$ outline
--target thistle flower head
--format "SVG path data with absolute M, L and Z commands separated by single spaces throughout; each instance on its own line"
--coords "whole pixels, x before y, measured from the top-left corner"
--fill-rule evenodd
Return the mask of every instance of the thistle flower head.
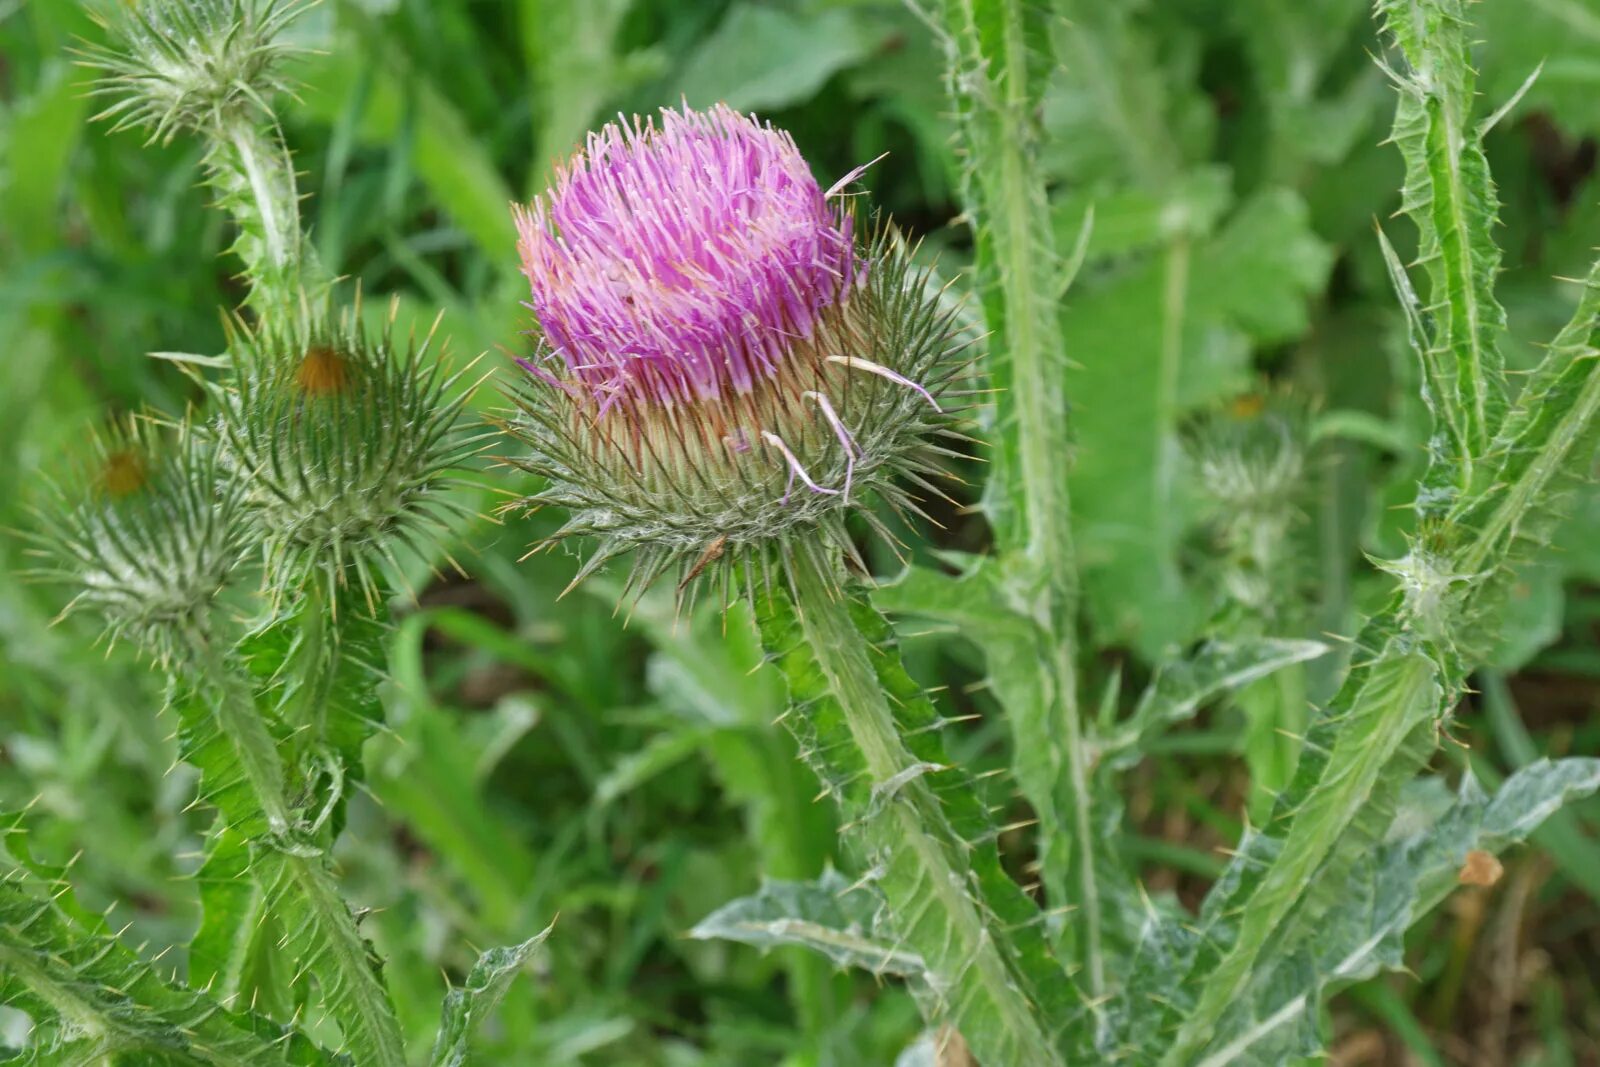
M 304 0 L 135 0 L 121 5 L 122 13 L 111 21 L 112 46 L 84 51 L 85 63 L 105 70 L 108 76 L 95 91 L 120 97 L 98 117 L 117 119 L 117 129 L 143 125 L 150 130 L 152 140 L 169 140 L 180 128 L 210 133 L 225 129 L 241 118 L 256 119 L 269 114 L 267 101 L 286 85 L 280 67 L 290 49 L 278 39 L 282 29 L 308 5 Z
M 713 563 L 764 562 L 775 545 L 781 556 L 803 532 L 811 531 L 849 550 L 842 523 L 845 514 L 876 496 L 901 509 L 916 507 L 906 488 L 937 472 L 928 435 L 947 431 L 948 413 L 937 397 L 961 367 L 952 362 L 952 317 L 939 311 L 924 274 L 909 269 L 907 252 L 886 226 L 865 244 L 857 241 L 853 214 L 835 195 L 855 174 L 825 193 L 788 135 L 723 106 L 705 112 L 662 110 L 659 121 L 609 124 L 558 172 L 551 191 L 515 215 L 539 342 L 509 430 L 532 446 L 532 454 L 512 461 L 547 478 L 548 487 L 525 503 L 562 505 L 571 515 L 557 538 L 592 533 L 600 542 L 579 578 L 616 554 L 635 550 L 634 587 L 641 588 L 675 566 L 685 582 Z
M 427 356 L 434 336 L 397 344 L 393 335 L 394 306 L 380 336 L 370 336 L 362 324 L 359 303 L 339 315 L 307 308 L 284 325 L 252 328 L 236 320 L 229 323 L 230 352 L 236 369 L 231 381 L 213 386 L 218 414 L 214 423 L 221 461 L 241 485 L 247 521 L 266 550 L 268 585 L 283 592 L 317 571 L 341 585 L 352 576 L 371 600 L 381 564 L 398 567 L 397 550 L 431 558 L 421 540 L 460 507 L 447 496 L 453 471 L 473 444 L 457 428 L 465 394 L 452 395 L 456 378 Z
M 704 113 L 663 110 L 660 125 L 613 124 L 590 136 L 586 149 L 558 171 L 549 195 L 516 213 L 522 262 L 534 294 L 531 305 L 548 344 L 577 385 L 605 406 L 630 398 L 663 405 L 713 399 L 728 393 L 747 393 L 780 370 L 793 340 L 812 337 L 821 314 L 862 277 L 850 236 L 851 216 L 824 195 L 790 137 L 721 106 Z
M 73 479 L 50 485 L 50 501 L 38 509 L 39 527 L 31 539 L 42 564 L 33 575 L 67 585 L 76 591 L 64 614 L 86 612 L 98 615 L 111 638 L 126 637 L 161 661 L 184 656 L 207 637 L 214 602 L 244 553 L 238 490 L 220 478 L 214 451 L 183 426 L 173 431 L 141 417 L 91 437 L 87 453 Z

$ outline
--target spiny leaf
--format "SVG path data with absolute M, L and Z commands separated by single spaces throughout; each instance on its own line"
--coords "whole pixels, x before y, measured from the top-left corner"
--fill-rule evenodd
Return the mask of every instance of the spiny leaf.
M 1472 480 L 1475 461 L 1487 451 L 1507 408 L 1504 368 L 1498 346 L 1506 317 L 1493 292 L 1501 257 L 1492 235 L 1499 207 L 1478 130 L 1471 123 L 1475 76 L 1470 64 L 1468 28 L 1462 0 L 1379 0 L 1376 11 L 1404 55 L 1409 70 L 1391 72 L 1400 96 L 1392 138 L 1407 163 L 1401 204 L 1419 228 L 1419 260 L 1429 276 L 1428 325 L 1419 351 L 1426 377 L 1426 395 L 1441 429 L 1448 435 L 1447 468 L 1430 471 L 1429 483 L 1442 491 L 1462 488 Z
M 464 987 L 449 989 L 443 1007 L 439 1033 L 430 1060 L 431 1067 L 464 1067 L 471 1059 L 469 1049 L 472 1035 L 503 998 L 510 984 L 553 930 L 553 924 L 528 940 L 516 945 L 491 949 L 483 953 L 470 971 Z
M 1219 943 L 1222 930 L 1214 924 L 1205 932 L 1213 940 L 1202 945 L 1197 965 L 1204 976 L 1194 1008 L 1186 1015 L 1162 1062 L 1167 1065 L 1186 1064 L 1209 1040 L 1213 1026 L 1254 976 L 1266 946 L 1277 934 L 1347 829 L 1358 822 L 1391 772 L 1390 764 L 1418 728 L 1428 728 L 1443 709 L 1438 667 L 1430 658 L 1398 639 L 1366 674 L 1340 719 L 1338 733 L 1315 784 L 1292 815 L 1275 860 L 1262 871 L 1243 871 L 1250 888 L 1228 944 Z M 1394 775 L 1403 782 L 1410 774 Z
M 1405 930 L 1456 888 L 1470 851 L 1497 853 L 1522 840 L 1562 805 L 1600 791 L 1600 759 L 1571 759 L 1554 762 L 1540 760 L 1516 773 L 1490 798 L 1470 775 L 1464 778 L 1453 806 L 1422 825 L 1396 826 L 1400 833 L 1351 863 L 1339 885 L 1339 905 L 1321 918 L 1314 933 L 1277 957 L 1227 1015 L 1199 1067 L 1233 1064 L 1275 1067 L 1299 1055 L 1316 1054 L 1323 1046 L 1321 1002 L 1335 989 L 1387 969 L 1402 968 Z
M 726 939 L 766 949 L 792 945 L 804 946 L 825 956 L 841 968 L 856 967 L 873 973 L 915 978 L 924 973 L 923 959 L 915 953 L 897 945 L 893 934 L 878 927 L 885 918 L 881 897 L 870 883 L 854 885 L 830 867 L 817 880 L 806 882 L 766 880 L 756 894 L 729 902 L 699 922 L 689 933 L 697 939 Z
M 364 1067 L 403 1067 L 406 1061 L 399 1026 L 381 975 L 381 961 L 362 934 L 323 857 L 296 855 L 261 848 L 255 856 L 252 872 L 265 892 L 265 907 L 281 928 L 283 958 L 299 971 L 289 979 L 292 987 L 308 977 L 315 982 L 323 1013 L 342 1028 L 345 1050 Z
M 15 880 L 0 882 L 0 1001 L 33 1014 L 36 1025 L 32 1041 L 34 1054 L 50 1062 L 154 1062 L 215 1067 L 330 1064 L 329 1057 L 301 1036 L 261 1017 L 225 1011 L 215 1000 L 160 978 L 151 966 L 109 934 L 78 930 L 49 898 L 31 894 Z

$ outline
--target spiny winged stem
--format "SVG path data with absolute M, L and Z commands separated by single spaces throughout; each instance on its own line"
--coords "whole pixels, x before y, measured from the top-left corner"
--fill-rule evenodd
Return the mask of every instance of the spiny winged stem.
M 251 280 L 251 303 L 259 315 L 293 310 L 299 304 L 299 295 L 309 280 L 302 275 L 319 273 L 304 241 L 299 218 L 298 193 L 291 159 L 274 125 L 268 132 L 257 123 L 239 119 L 215 141 L 207 158 L 222 203 L 233 213 L 242 231 L 234 250 L 246 261 L 245 275 Z
M 1007 709 L 1016 736 L 1018 783 L 1041 817 L 1041 872 L 1054 904 L 1071 908 L 1089 996 L 1096 1001 L 1107 989 L 1090 789 L 1076 658 L 1077 573 L 1066 470 L 1070 454 L 1065 353 L 1057 315 L 1061 265 L 1053 249 L 1045 184 L 1032 154 L 1029 126 L 1037 103 L 1028 78 L 1028 39 L 1021 0 L 1010 0 L 983 16 L 1001 21 L 1003 52 L 985 54 L 979 13 L 971 0 L 952 0 L 946 7 L 954 74 L 966 83 L 982 79 L 977 91 L 964 94 L 969 155 L 984 162 L 970 173 L 978 224 L 991 232 L 986 243 L 1001 324 L 992 359 L 1004 371 L 1000 431 L 1012 437 L 1023 522 L 1001 524 L 1001 539 L 1012 558 L 1012 596 L 1017 612 L 1037 628 L 1044 655 L 1045 707 Z M 1026 773 L 1024 755 L 1048 752 L 1048 774 Z
M 286 800 L 284 767 L 275 741 L 258 711 L 250 687 L 214 640 L 202 638 L 195 641 L 195 673 L 219 734 L 230 742 L 244 779 L 264 820 L 267 834 L 280 839 L 291 830 L 293 819 Z
M 1049 1065 L 1061 1062 L 1004 955 L 961 862 L 968 845 L 952 834 L 926 776 L 942 770 L 919 762 L 907 748 L 871 656 L 878 653 L 852 620 L 844 595 L 823 551 L 799 551 L 790 558 L 789 573 L 798 621 L 807 646 L 840 710 L 872 784 L 870 803 L 848 830 L 878 865 L 875 873 L 888 904 L 890 925 L 925 961 L 932 993 L 983 1062 Z M 804 707 L 790 713 L 804 716 Z
M 276 739 L 259 711 L 250 681 L 219 647 L 207 640 L 195 642 L 194 669 L 213 728 L 194 723 L 186 727 L 191 758 L 202 770 L 204 791 L 234 828 L 247 836 L 250 852 L 249 874 L 288 932 L 277 947 L 300 976 L 315 975 L 325 1001 L 340 1008 L 333 1015 L 349 1045 L 378 1067 L 398 1067 L 406 1061 L 394 1011 L 355 918 L 340 896 L 327 854 L 326 804 L 311 814 L 297 809 L 290 799 L 285 768 Z M 242 931 L 247 943 L 255 931 Z
M 112 101 L 99 116 L 115 120 L 115 129 L 143 127 L 152 141 L 169 141 L 181 132 L 196 135 L 208 146 L 204 163 L 220 204 L 232 214 L 240 230 L 233 249 L 242 260 L 251 289 L 248 301 L 259 317 L 294 316 L 300 309 L 303 290 L 317 296 L 331 282 L 317 264 L 301 230 L 294 166 L 272 108 L 273 97 L 289 88 L 284 62 L 296 49 L 285 40 L 285 31 L 308 4 L 299 0 L 131 0 L 107 18 L 110 44 L 84 50 L 85 62 L 105 72 L 93 92 Z
M 294 743 L 297 756 L 301 758 L 321 745 L 326 734 L 335 679 L 342 655 L 337 578 L 319 567 L 312 567 L 306 577 L 297 626 L 298 632 L 291 667 L 296 675 L 296 696 L 293 714 L 297 730 Z

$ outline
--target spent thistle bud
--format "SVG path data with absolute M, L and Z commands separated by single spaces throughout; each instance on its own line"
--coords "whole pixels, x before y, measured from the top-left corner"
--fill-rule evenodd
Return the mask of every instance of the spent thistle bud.
M 85 51 L 85 63 L 105 70 L 108 75 L 95 92 L 118 97 L 99 117 L 116 119 L 116 129 L 143 126 L 150 131 L 152 140 L 169 140 L 181 129 L 213 135 L 237 125 L 270 117 L 268 101 L 285 86 L 280 66 L 290 49 L 280 41 L 280 31 L 308 5 L 294 0 L 139 0 L 121 5 L 122 13 L 109 28 L 116 46 Z
M 32 554 L 42 561 L 33 576 L 66 585 L 76 591 L 63 614 L 86 612 L 99 616 L 111 640 L 126 637 L 161 662 L 180 659 L 200 646 L 210 634 L 210 616 L 217 597 L 242 558 L 239 491 L 220 477 L 215 454 L 201 438 L 181 426 L 173 431 L 146 419 L 134 419 L 92 437 L 86 458 L 72 479 L 50 485 L 49 502 L 35 510 L 39 520 Z
M 381 564 L 397 570 L 399 548 L 430 558 L 423 541 L 461 506 L 448 497 L 454 469 L 474 444 L 459 431 L 459 415 L 467 394 L 453 389 L 462 372 L 446 373 L 441 363 L 427 358 L 435 333 L 397 346 L 393 333 L 394 304 L 380 336 L 370 337 L 361 320 L 359 303 L 335 317 L 331 311 L 306 309 L 283 324 L 251 327 L 235 319 L 229 322 L 229 349 L 236 369 L 231 381 L 215 386 L 220 459 L 243 488 L 244 508 L 256 536 L 265 547 L 268 585 L 282 593 L 316 572 L 341 585 L 352 575 L 371 602 Z
M 507 428 L 533 449 L 513 463 L 547 478 L 547 487 L 523 504 L 563 506 L 571 516 L 552 540 L 592 534 L 599 543 L 577 578 L 623 552 L 635 552 L 631 587 L 638 591 L 675 567 L 681 586 L 715 563 L 725 577 L 741 562 L 764 568 L 774 547 L 783 559 L 801 536 L 819 536 L 850 552 L 842 518 L 854 508 L 878 526 L 866 503 L 876 496 L 897 509 L 917 510 L 906 484 L 935 491 L 926 478 L 939 473 L 931 434 L 952 432 L 940 395 L 958 371 L 951 314 L 940 311 L 888 228 L 858 243 L 853 213 L 836 197 L 857 172 L 824 193 L 789 135 L 721 106 L 705 112 L 663 109 L 659 122 L 609 124 L 562 168 L 546 196 L 515 212 L 523 270 L 530 284 L 540 346 L 515 397 L 519 410 Z

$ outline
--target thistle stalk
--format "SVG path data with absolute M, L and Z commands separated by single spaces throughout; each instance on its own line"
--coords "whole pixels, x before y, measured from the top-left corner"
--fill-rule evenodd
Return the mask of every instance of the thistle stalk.
M 837 570 L 826 552 L 801 550 L 786 562 L 795 612 L 804 641 L 863 761 L 870 800 L 854 811 L 846 835 L 874 865 L 876 883 L 886 898 L 891 929 L 926 962 L 932 996 L 983 1062 L 1047 1065 L 1062 1062 L 1002 945 L 994 935 L 965 860 L 969 846 L 952 828 L 928 777 L 946 770 L 918 759 L 906 746 L 872 656 L 883 655 L 853 621 Z M 803 750 L 825 782 L 837 782 L 841 771 L 821 745 L 809 743 L 804 729 L 798 731 Z M 763 631 L 774 654 L 781 653 L 782 630 L 768 619 Z M 796 708 L 790 716 L 812 716 L 814 709 Z
M 1089 996 L 1097 1001 L 1106 991 L 1098 860 L 1093 845 L 1093 812 L 1077 666 L 1076 623 L 1079 595 L 1066 461 L 1071 453 L 1066 387 L 1067 365 L 1057 306 L 1063 266 L 1054 249 L 1045 183 L 1034 156 L 1033 113 L 1038 103 L 1030 75 L 1026 18 L 1019 0 L 981 11 L 971 0 L 949 0 L 944 9 L 951 76 L 955 91 L 969 159 L 985 162 L 968 170 L 966 200 L 979 237 L 980 278 L 986 286 L 985 306 L 997 335 L 990 345 L 989 373 L 998 389 L 998 480 L 991 493 L 999 539 L 1011 557 L 1009 601 L 1037 632 L 1039 647 L 1047 650 L 1039 707 L 1010 707 L 1018 784 L 1039 815 L 1042 877 L 1053 905 L 1069 907 Z
M 151 141 L 168 142 L 181 131 L 198 135 L 207 146 L 205 164 L 220 205 L 232 215 L 240 231 L 234 247 L 251 287 L 247 302 L 259 317 L 293 316 L 301 310 L 301 293 L 325 290 L 330 280 L 316 262 L 301 228 L 293 164 L 270 106 L 273 96 L 287 87 L 280 68 L 291 49 L 281 42 L 281 32 L 306 5 L 295 0 L 140 0 L 127 6 L 114 21 L 118 47 L 87 50 L 84 61 L 107 72 L 95 92 L 114 98 L 99 117 L 116 119 L 116 129 L 144 127 Z

